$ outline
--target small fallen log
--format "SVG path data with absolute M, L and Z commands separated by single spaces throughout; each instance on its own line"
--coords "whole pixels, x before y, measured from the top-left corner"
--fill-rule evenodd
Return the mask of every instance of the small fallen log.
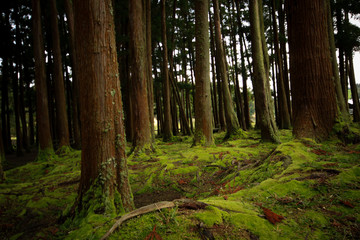
M 206 207 L 208 205 L 205 203 L 196 201 L 188 199 L 176 199 L 178 200 L 170 201 L 164 201 L 151 204 L 140 208 L 130 212 L 124 215 L 113 224 L 113 225 L 108 231 L 100 240 L 104 240 L 108 238 L 122 223 L 134 217 L 165 208 L 171 208 L 177 206 L 192 209 L 202 209 Z

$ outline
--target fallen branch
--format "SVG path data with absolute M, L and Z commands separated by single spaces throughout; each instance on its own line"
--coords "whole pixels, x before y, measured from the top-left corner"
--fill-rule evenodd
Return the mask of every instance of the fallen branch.
M 193 209 L 201 209 L 206 207 L 207 205 L 208 204 L 188 199 L 178 199 L 171 202 L 169 201 L 165 201 L 159 202 L 142 207 L 124 215 L 114 223 L 114 224 L 108 231 L 100 240 L 104 240 L 108 238 L 116 229 L 118 227 L 124 222 L 134 217 L 165 208 L 170 208 L 174 207 L 179 203 L 180 203 L 184 206 L 178 206 Z

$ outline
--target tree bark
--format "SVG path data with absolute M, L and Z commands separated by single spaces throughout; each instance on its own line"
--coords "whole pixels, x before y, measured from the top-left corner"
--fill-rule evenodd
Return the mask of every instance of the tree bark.
M 225 51 L 224 50 L 222 38 L 221 36 L 220 21 L 219 5 L 218 0 L 213 0 L 214 10 L 214 19 L 215 31 L 216 53 L 216 63 L 219 67 L 220 72 L 223 95 L 226 125 L 227 132 L 225 138 L 229 138 L 233 135 L 237 135 L 240 129 L 236 114 L 234 110 L 233 104 L 229 87 L 228 74 L 226 67 Z
M 163 58 L 163 65 L 162 63 L 163 71 L 163 75 L 162 73 L 163 81 L 163 94 L 164 114 L 163 139 L 164 141 L 168 141 L 173 137 L 172 128 L 171 106 L 170 99 L 171 95 L 169 78 L 168 59 L 167 37 L 166 36 L 166 11 L 165 13 L 166 0 L 161 0 L 161 28 L 162 36 Z
M 349 77 L 351 90 L 351 94 L 353 102 L 353 121 L 356 122 L 360 122 L 360 110 L 359 97 L 358 93 L 357 88 L 355 77 L 353 59 L 352 55 L 349 51 L 348 57 L 349 71 Z
M 268 54 L 263 52 L 264 48 L 261 35 L 264 34 L 261 30 L 261 24 L 259 19 L 263 17 L 259 15 L 259 0 L 250 0 L 249 3 L 251 36 L 253 64 L 253 82 L 255 99 L 256 111 L 259 126 L 261 130 L 261 136 L 262 140 L 266 141 L 279 142 L 279 139 L 277 129 L 274 118 L 273 113 L 271 109 L 271 99 L 268 75 L 265 66 L 265 54 Z
M 33 33 L 35 65 L 35 76 L 36 98 L 36 117 L 38 133 L 38 141 L 40 146 L 40 150 L 45 151 L 49 150 L 52 151 L 53 149 L 51 133 L 50 128 L 50 122 L 48 108 L 48 101 L 46 80 L 45 67 L 45 61 L 43 40 L 41 22 L 41 17 L 40 0 L 32 0 L 32 9 Z
M 94 209 L 105 213 L 112 213 L 116 211 L 129 211 L 134 208 L 131 191 L 128 179 L 128 173 L 125 155 L 125 138 L 119 76 L 116 50 L 112 0 L 74 0 L 75 26 L 76 59 L 79 70 L 78 81 L 79 79 L 80 112 L 82 140 L 81 175 L 78 198 L 74 206 L 80 211 L 83 210 L 87 211 L 96 201 L 100 209 Z M 118 201 L 114 201 L 115 196 L 119 196 Z
M 274 38 L 274 47 L 276 56 L 275 59 L 278 72 L 277 78 L 278 108 L 280 120 L 280 128 L 283 129 L 288 129 L 291 127 L 290 112 L 289 114 L 288 102 L 286 96 L 285 81 L 283 69 L 283 62 L 282 57 L 279 46 L 279 37 L 277 21 L 275 10 L 276 6 L 275 5 L 275 0 L 272 0 L 272 18 Z
M 209 32 L 208 34 L 209 25 L 208 18 L 209 0 L 197 0 L 195 3 L 195 30 L 196 44 L 195 85 L 195 131 L 193 144 L 196 145 L 203 144 L 207 146 L 213 144 L 213 138 L 211 102 L 210 83 L 210 79 L 209 52 L 210 48 L 209 41 Z
M 153 50 L 151 31 L 151 0 L 147 0 L 146 3 L 146 39 L 147 61 L 147 86 L 149 110 L 149 117 L 150 125 L 151 141 L 153 142 L 155 141 L 155 137 L 154 118 L 154 95 L 153 91 L 154 87 L 153 88 L 152 67 L 152 48 Z
M 306 137 L 318 140 L 323 140 L 327 138 L 335 122 L 337 112 L 332 70 L 329 46 L 328 26 L 326 2 L 322 0 L 305 0 L 303 1 L 287 1 L 287 8 L 289 40 L 291 85 L 293 104 L 293 127 L 294 125 L 293 133 L 298 138 Z
M 129 1 L 130 45 L 131 71 L 131 85 L 130 83 L 131 92 L 130 96 L 131 100 L 133 128 L 133 146 L 136 152 L 140 151 L 144 148 L 150 148 L 152 143 L 149 112 L 148 93 L 149 76 L 148 59 L 146 31 L 146 9 L 142 4 L 143 0 L 135 0 L 133 1 Z
M 70 56 L 72 68 L 72 83 L 73 87 L 72 98 L 72 108 L 73 114 L 72 112 L 73 119 L 72 117 L 74 132 L 74 146 L 77 150 L 81 148 L 81 138 L 79 112 L 79 90 L 77 76 L 79 74 L 78 71 L 77 64 L 75 60 L 76 53 L 75 44 L 74 21 L 73 4 L 72 6 L 71 0 L 65 0 L 64 2 L 67 19 L 69 28 L 69 32 L 70 36 L 69 38 Z
M 339 114 L 341 114 L 342 119 L 346 122 L 350 122 L 350 117 L 343 93 L 341 84 L 339 68 L 337 62 L 336 53 L 336 49 L 334 35 L 333 22 L 330 0 L 326 0 L 328 17 L 328 28 L 329 40 L 331 55 L 332 69 L 332 73 L 334 81 L 336 94 L 337 104 L 339 108 Z
M 63 146 L 70 146 L 69 135 L 68 119 L 66 109 L 65 89 L 64 84 L 62 64 L 62 60 L 60 44 L 60 39 L 58 23 L 58 14 L 55 0 L 50 0 L 50 16 L 51 24 L 52 44 L 54 60 L 54 75 L 55 97 L 56 109 L 57 129 L 59 140 L 59 149 Z

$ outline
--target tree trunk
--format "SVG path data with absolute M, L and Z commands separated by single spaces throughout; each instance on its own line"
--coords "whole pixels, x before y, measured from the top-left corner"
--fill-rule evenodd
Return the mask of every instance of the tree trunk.
M 163 95 L 164 113 L 163 140 L 165 141 L 169 141 L 172 137 L 173 136 L 172 129 L 172 123 L 170 99 L 171 95 L 169 78 L 168 61 L 168 50 L 167 46 L 166 27 L 166 22 L 165 1 L 167 0 L 161 0 L 161 28 L 162 36 L 163 58 L 163 65 L 162 63 L 163 71 L 163 75 L 162 73 L 163 81 Z
M 271 109 L 271 99 L 268 75 L 265 66 L 266 66 L 264 54 L 268 54 L 263 52 L 264 49 L 261 36 L 265 32 L 261 32 L 261 24 L 259 19 L 263 17 L 259 15 L 259 4 L 258 0 L 250 0 L 249 2 L 250 20 L 252 49 L 253 67 L 253 81 L 255 100 L 256 107 L 257 111 L 256 112 L 259 126 L 261 130 L 261 136 L 262 140 L 266 141 L 279 142 L 279 139 L 277 129 L 274 118 L 273 113 Z
M 129 11 L 130 33 L 130 47 L 131 69 L 131 85 L 130 83 L 131 93 L 130 97 L 131 99 L 133 129 L 133 146 L 136 152 L 140 151 L 144 148 L 150 149 L 152 143 L 149 116 L 148 90 L 149 78 L 148 57 L 146 35 L 146 18 L 144 18 L 146 10 L 142 4 L 143 0 L 135 0 L 133 1 L 129 1 Z
M 360 122 L 360 110 L 359 97 L 358 93 L 357 88 L 355 77 L 354 69 L 353 58 L 351 52 L 348 53 L 349 71 L 349 77 L 351 90 L 351 94 L 353 102 L 353 121 L 356 122 Z
M 350 118 L 347 106 L 342 90 L 339 69 L 337 62 L 336 53 L 336 49 L 334 35 L 333 23 L 332 18 L 333 20 L 332 14 L 330 0 L 326 0 L 328 17 L 328 27 L 329 41 L 331 54 L 332 70 L 332 75 L 334 79 L 335 88 L 336 94 L 337 104 L 339 108 L 339 114 L 341 114 L 341 118 L 346 122 L 350 122 Z
M 58 24 L 58 15 L 55 0 L 50 0 L 50 16 L 51 24 L 52 44 L 54 59 L 54 72 L 53 79 L 54 77 L 55 94 L 57 129 L 59 140 L 59 148 L 70 145 L 69 136 L 68 120 L 67 116 L 66 107 L 65 91 L 63 75 L 62 62 L 60 43 L 60 38 Z
M 208 34 L 209 25 L 208 18 L 209 0 L 199 0 L 195 2 L 195 30 L 196 44 L 195 85 L 195 131 L 193 144 L 196 145 L 203 144 L 207 146 L 213 144 L 213 138 L 211 102 L 210 83 L 209 52 L 210 48 L 209 41 L 209 32 Z
M 1 125 L 0 128 L 0 184 L 5 178 L 5 174 L 4 174 L 2 165 L 5 161 L 5 151 L 3 143 L 2 134 Z
M 342 86 L 343 95 L 345 99 L 346 107 L 348 104 L 348 87 L 347 80 L 345 72 L 344 48 L 342 43 L 340 41 L 339 46 L 339 70 L 341 86 Z M 336 10 L 337 30 L 339 35 L 345 34 L 343 32 L 343 25 L 342 20 L 343 18 L 342 9 L 340 5 L 337 0 L 336 5 Z
M 336 114 L 337 110 L 336 106 L 335 93 L 330 55 L 330 51 L 328 31 L 328 26 L 326 2 L 322 0 L 305 0 L 303 1 L 287 1 L 287 7 L 289 40 L 291 85 L 293 104 L 294 127 L 293 132 L 296 137 L 301 138 L 305 137 L 319 140 L 323 140 L 327 138 L 335 122 Z
M 286 96 L 285 81 L 283 69 L 283 62 L 282 57 L 279 46 L 279 36 L 278 29 L 277 20 L 275 12 L 275 0 L 272 0 L 272 18 L 274 38 L 274 47 L 276 56 L 275 59 L 278 72 L 277 79 L 278 106 L 280 127 L 282 129 L 288 129 L 291 127 L 291 123 L 288 105 L 288 102 Z
M 75 60 L 76 51 L 75 47 L 74 24 L 74 17 L 73 8 L 71 0 L 65 0 L 64 2 L 66 14 L 68 22 L 70 37 L 69 36 L 70 56 L 72 68 L 72 81 L 73 85 L 72 100 L 72 108 L 73 114 L 72 112 L 73 119 L 72 117 L 74 132 L 74 146 L 77 150 L 81 148 L 81 138 L 79 112 L 79 90 L 77 76 L 79 74 L 78 71 L 77 64 Z
M 216 63 L 219 67 L 221 79 L 223 95 L 225 119 L 226 119 L 226 126 L 227 132 L 225 138 L 230 138 L 231 136 L 235 136 L 239 133 L 240 129 L 238 121 L 234 109 L 230 91 L 229 87 L 228 74 L 226 67 L 225 51 L 224 50 L 221 34 L 220 24 L 220 20 L 219 5 L 218 0 L 213 0 L 214 10 L 214 17 L 215 31 L 216 53 Z
M 286 43 L 285 22 L 285 11 L 283 7 L 284 5 L 284 0 L 281 0 L 278 10 L 279 14 L 279 31 L 280 39 L 279 37 L 280 47 L 280 51 L 282 56 L 283 66 L 283 73 L 285 90 L 287 101 L 288 107 L 288 111 L 290 115 L 290 119 L 292 120 L 292 110 L 290 98 L 289 74 L 288 64 L 288 60 L 286 47 Z
M 120 86 L 115 39 L 114 23 L 112 11 L 112 0 L 76 0 L 74 3 L 76 42 L 76 58 L 80 75 L 78 75 L 80 100 L 80 112 L 82 140 L 81 175 L 78 198 L 75 206 L 79 212 L 83 210 L 87 212 L 89 208 L 95 204 L 98 208 L 93 210 L 105 214 L 120 211 L 129 211 L 134 208 L 131 191 L 128 179 L 128 173 L 125 155 L 125 137 Z
M 153 88 L 152 67 L 152 49 L 153 49 L 151 33 L 151 0 L 147 0 L 146 3 L 146 39 L 147 61 L 147 86 L 149 110 L 149 117 L 150 125 L 151 141 L 153 142 L 155 141 L 154 114 L 154 95 L 153 91 L 154 87 Z
M 40 0 L 32 0 L 32 9 L 33 33 L 35 65 L 35 76 L 36 98 L 36 115 L 38 134 L 38 141 L 40 146 L 40 150 L 43 151 L 53 150 L 52 140 L 50 128 L 50 122 L 48 108 L 48 101 L 46 80 L 45 67 L 45 61 L 43 40 L 41 23 L 41 19 Z

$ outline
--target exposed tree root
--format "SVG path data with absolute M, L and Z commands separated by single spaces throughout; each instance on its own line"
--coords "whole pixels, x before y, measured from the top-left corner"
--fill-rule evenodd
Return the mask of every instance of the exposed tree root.
M 205 203 L 196 201 L 188 199 L 176 199 L 178 200 L 170 201 L 164 201 L 151 204 L 140 208 L 130 212 L 124 215 L 114 223 L 114 224 L 108 231 L 100 240 L 104 240 L 108 238 L 116 229 L 118 227 L 124 222 L 134 217 L 165 208 L 170 208 L 174 207 L 178 205 L 180 207 L 192 209 L 202 209 L 206 207 L 208 205 Z

